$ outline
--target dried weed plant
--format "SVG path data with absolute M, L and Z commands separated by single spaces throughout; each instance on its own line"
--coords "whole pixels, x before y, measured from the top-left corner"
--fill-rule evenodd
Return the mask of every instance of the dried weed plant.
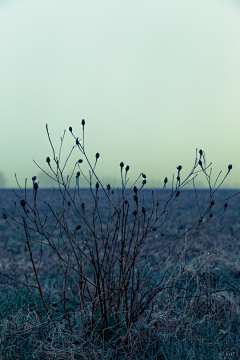
M 94 166 L 90 162 L 84 148 L 85 121 L 82 119 L 83 143 L 75 136 L 71 126 L 69 131 L 75 143 L 65 161 L 61 164 L 61 151 L 65 133 L 62 138 L 58 158 L 53 146 L 47 124 L 46 128 L 53 156 L 46 159 L 49 169 L 49 173 L 40 169 L 56 182 L 56 188 L 61 198 L 61 204 L 56 207 L 44 200 L 45 209 L 51 213 L 51 217 L 43 216 L 38 209 L 39 185 L 35 176 L 32 177 L 32 199 L 28 199 L 25 184 L 25 192 L 16 181 L 22 194 L 16 207 L 16 216 L 3 209 L 3 217 L 10 226 L 17 227 L 24 237 L 27 245 L 34 274 L 34 281 L 30 281 L 28 274 L 24 272 L 26 281 L 21 281 L 6 272 L 3 265 L 2 275 L 22 284 L 27 288 L 35 302 L 34 312 L 28 317 L 31 321 L 23 321 L 21 329 L 22 333 L 44 326 L 48 328 L 42 331 L 42 340 L 38 340 L 39 349 L 50 358 L 70 359 L 74 350 L 75 358 L 118 358 L 119 354 L 139 358 L 148 358 L 147 351 L 150 358 L 165 359 L 159 341 L 171 342 L 172 337 L 180 333 L 193 337 L 194 328 L 202 321 L 207 321 L 225 306 L 227 300 L 203 285 L 202 270 L 212 254 L 196 258 L 191 254 L 196 247 L 193 243 L 194 235 L 199 228 L 214 220 L 212 210 L 215 204 L 214 195 L 231 171 L 233 165 L 229 165 L 226 174 L 220 184 L 216 186 L 220 173 L 212 189 L 207 169 L 212 165 L 206 165 L 204 150 L 197 151 L 194 166 L 185 180 L 181 181 L 182 166 L 178 165 L 176 181 L 172 180 L 172 190 L 167 191 L 168 178 L 163 179 L 163 188 L 157 196 L 152 191 L 152 209 L 144 208 L 144 198 L 140 199 L 141 191 L 147 182 L 145 173 L 141 173 L 132 186 L 127 187 L 130 167 L 120 163 L 120 173 L 122 185 L 117 197 L 110 185 L 104 186 L 95 171 L 101 156 L 96 152 Z M 180 195 L 180 191 L 189 181 L 193 183 L 199 216 L 190 227 L 175 237 L 163 242 L 164 236 L 163 228 L 168 219 L 169 208 Z M 44 282 L 39 275 L 45 247 L 49 247 L 59 263 L 59 287 L 55 301 L 47 295 L 44 286 Z M 209 202 L 201 206 L 195 186 L 194 179 L 200 172 L 204 173 L 209 187 Z M 88 182 L 93 205 L 91 214 L 85 210 L 89 206 L 83 202 L 80 180 L 83 176 Z M 64 179 L 66 166 L 70 158 L 77 150 L 83 159 L 77 160 L 71 174 Z M 173 246 L 163 261 L 152 266 L 151 259 L 169 248 Z M 104 217 L 100 202 L 101 196 L 105 196 L 108 203 L 108 210 Z M 31 246 L 36 241 L 41 249 L 41 255 L 37 261 Z M 82 171 L 82 161 L 86 161 L 89 167 L 89 179 Z M 179 313 L 180 306 L 176 306 L 182 298 L 185 305 Z M 202 313 L 201 320 L 194 318 L 197 310 Z M 232 297 L 236 312 L 239 313 L 239 306 Z M 226 202 L 218 218 L 227 210 Z M 185 239 L 183 245 L 179 245 L 179 239 Z M 74 188 L 70 187 L 71 181 L 75 182 Z M 194 289 L 190 296 L 189 289 Z

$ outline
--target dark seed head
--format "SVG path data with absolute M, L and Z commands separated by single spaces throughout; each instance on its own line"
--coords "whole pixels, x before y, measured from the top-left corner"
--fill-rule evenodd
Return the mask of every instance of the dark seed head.
M 143 206 L 142 208 L 142 213 L 145 214 L 146 212 L 146 210 Z
M 178 171 L 181 171 L 182 167 L 180 164 L 177 168 Z
M 159 202 L 157 202 L 156 206 L 157 204 L 157 208 L 159 206 Z
M 75 339 L 72 343 L 75 345 L 79 345 L 80 343 L 81 342 L 77 339 Z
M 23 198 L 20 202 L 21 206 L 25 207 L 26 203 L 26 202 Z
M 144 174 L 142 174 L 142 176 L 145 180 L 146 179 L 146 175 Z
M 81 122 L 82 126 L 86 125 L 85 124 L 85 120 L 83 118 Z
M 77 175 L 78 178 L 80 176 L 80 172 L 78 170 Z
M 49 342 L 53 341 L 51 340 L 53 339 L 49 336 L 45 339 Z
M 36 180 L 36 176 L 33 176 L 32 179 L 32 181 L 35 181 Z
M 81 225 L 77 225 L 75 231 L 76 229 L 76 231 L 81 229 Z
M 137 215 L 137 211 L 135 210 L 131 213 L 135 216 Z
M 177 175 L 177 180 L 180 181 L 180 177 L 178 176 Z
M 134 195 L 134 201 L 138 202 L 138 198 L 137 195 Z
M 127 165 L 125 169 L 126 172 L 128 172 L 130 167 Z
M 69 127 L 69 131 L 72 132 L 72 127 Z
M 177 191 L 176 193 L 176 197 L 178 197 L 180 195 L 180 191 Z
M 99 187 L 99 183 L 97 182 L 95 186 L 97 190 Z
M 161 231 L 160 236 L 164 236 L 164 232 L 163 234 Z
M 211 202 L 211 206 L 212 206 L 216 203 L 215 202 L 213 199 Z
M 152 230 L 152 231 L 156 232 L 154 231 L 157 231 L 157 227 L 153 227 Z
M 80 159 L 79 158 L 78 163 L 82 163 L 83 161 L 84 160 Z
M 36 183 L 34 183 L 34 189 L 37 190 L 38 188 L 38 184 Z
M 201 149 L 199 150 L 200 158 L 202 156 L 203 152 Z
M 136 188 L 138 187 L 134 186 L 134 190 L 133 188 L 135 194 L 137 194 L 138 189 Z
M 79 141 L 77 137 L 76 141 L 76 145 L 79 145 Z
M 122 161 L 120 164 L 121 169 L 122 168 L 124 167 L 124 163 Z
M 83 211 L 86 205 L 84 204 L 86 203 L 81 203 L 83 204 L 82 205 L 81 204 Z
M 46 161 L 49 165 L 50 162 L 50 159 L 51 158 L 47 157 L 46 160 Z
M 7 216 L 4 212 L 2 215 L 4 220 L 8 219 L 7 218 Z
M 68 206 L 70 206 L 70 201 L 68 201 Z
M 147 181 L 144 179 L 142 182 L 143 185 L 145 185 Z
M 167 177 L 165 177 L 164 181 L 165 185 L 168 181 Z
M 91 333 L 90 329 L 89 331 L 88 329 L 85 334 L 85 336 L 89 336 Z
M 128 202 L 126 199 L 124 202 L 127 206 Z
M 228 168 L 229 172 L 232 168 L 232 165 L 229 165 Z
M 226 210 L 227 207 L 228 205 L 226 202 L 224 206 Z
M 111 188 L 110 184 L 107 185 L 107 190 L 109 191 Z
M 214 217 L 213 216 L 212 212 L 210 215 L 210 218 Z
M 99 153 L 96 153 L 95 157 L 96 155 L 96 159 L 97 159 L 101 156 L 100 155 Z
M 199 162 L 198 162 L 201 167 L 202 165 L 202 161 L 200 159 Z

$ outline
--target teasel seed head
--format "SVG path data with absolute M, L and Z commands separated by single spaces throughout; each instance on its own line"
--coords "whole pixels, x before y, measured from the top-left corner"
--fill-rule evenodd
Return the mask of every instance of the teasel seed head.
M 145 214 L 146 212 L 146 211 L 145 207 L 142 207 L 142 213 Z
M 153 227 L 152 230 L 152 231 L 156 232 L 154 231 L 157 231 L 157 227 Z
M 127 206 L 128 202 L 126 199 L 124 202 Z
M 199 151 L 200 157 L 201 159 L 201 157 L 203 153 L 204 152 L 200 149 Z
M 180 191 L 177 191 L 176 193 L 176 197 L 178 197 L 180 195 Z
M 145 180 L 146 179 L 146 175 L 144 174 L 142 174 L 142 176 Z
M 126 172 L 128 172 L 130 167 L 129 166 L 128 164 L 125 169 Z
M 32 179 L 32 181 L 35 181 L 36 180 L 36 176 L 33 176 Z
M 180 181 L 180 177 L 178 176 L 177 175 L 177 180 Z
M 69 130 L 72 134 L 72 127 L 70 125 Z
M 181 171 L 182 167 L 180 164 L 177 168 L 178 171 Z
M 95 157 L 96 155 L 96 159 L 97 159 L 101 156 L 100 155 L 99 153 L 96 153 Z
M 145 179 L 142 181 L 142 185 L 145 185 L 147 181 Z
M 228 205 L 226 202 L 224 206 L 225 209 L 225 211 Z
M 215 201 L 213 199 L 211 202 L 211 208 L 215 203 Z
M 83 161 L 84 160 L 80 159 L 79 158 L 78 163 L 82 163 Z
M 82 126 L 86 125 L 85 124 L 85 120 L 83 118 L 81 122 Z
M 202 167 L 202 162 L 203 161 L 199 160 L 198 164 Z
M 213 216 L 212 212 L 209 217 L 210 218 L 214 217 Z
M 79 177 L 80 176 L 80 172 L 78 171 L 76 175 L 76 177 Z
M 97 190 L 99 187 L 99 183 L 97 182 L 95 186 Z
M 135 210 L 131 213 L 135 216 L 137 215 L 137 211 Z
M 124 163 L 122 161 L 120 164 L 121 170 L 124 166 Z
M 8 219 L 7 218 L 7 216 L 4 212 L 2 215 L 4 220 Z
M 164 181 L 165 185 L 168 181 L 167 177 L 165 177 Z
M 80 230 L 81 229 L 81 225 L 77 225 L 75 229 L 75 231 Z
M 21 206 L 25 207 L 26 203 L 26 202 L 23 198 L 20 202 Z
M 135 194 L 137 194 L 138 189 L 136 188 L 138 187 L 134 186 L 134 190 L 133 188 Z
M 51 158 L 47 157 L 46 160 L 46 161 L 49 165 L 50 162 L 50 159 Z
M 76 145 L 79 145 L 79 141 L 77 137 L 76 140 Z
M 109 183 L 107 186 L 107 190 L 110 191 L 111 187 Z
M 230 164 L 228 167 L 228 171 L 230 171 L 232 169 L 232 165 Z

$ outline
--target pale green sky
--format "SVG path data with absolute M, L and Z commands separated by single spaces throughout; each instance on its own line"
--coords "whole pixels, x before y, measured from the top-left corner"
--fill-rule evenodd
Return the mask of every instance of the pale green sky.
M 90 0 L 50 0 L 28 1 L 0 0 L 0 123 L 1 127 L 0 156 L 0 182 L 4 172 L 5 187 L 17 187 L 13 173 L 17 173 L 20 184 L 24 186 L 24 179 L 37 175 L 41 186 L 46 185 L 33 159 L 46 169 L 46 157 L 52 155 L 45 128 L 47 122 L 57 150 L 64 130 L 71 126 L 78 137 L 82 137 L 80 122 L 83 117 L 86 121 L 85 146 L 89 159 L 94 162 L 96 152 L 100 153 L 98 173 L 105 183 L 119 177 L 121 161 L 130 166 L 130 185 L 141 172 L 146 173 L 149 186 L 162 186 L 164 177 L 170 178 L 177 173 L 176 166 L 183 165 L 182 176 L 186 177 L 194 164 L 196 148 L 205 150 L 207 162 L 213 161 L 212 186 L 220 170 L 225 174 L 230 163 L 234 167 L 225 183 L 225 187 L 240 188 L 240 163 L 239 159 L 240 141 L 240 2 L 233 0 Z M 73 140 L 67 130 L 63 153 L 65 157 L 71 148 Z M 73 155 L 71 165 L 82 156 L 76 151 Z M 199 177 L 199 187 L 208 185 L 203 176 Z M 88 167 L 82 166 L 86 174 Z

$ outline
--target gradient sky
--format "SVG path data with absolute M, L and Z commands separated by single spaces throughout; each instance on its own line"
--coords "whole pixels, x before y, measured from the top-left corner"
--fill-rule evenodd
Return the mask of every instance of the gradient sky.
M 15 172 L 22 187 L 26 177 L 31 187 L 31 176 L 36 175 L 42 187 L 49 184 L 34 163 L 33 159 L 46 170 L 46 157 L 52 155 L 45 127 L 47 122 L 54 146 L 58 151 L 63 131 L 71 126 L 78 137 L 82 139 L 81 119 L 86 119 L 85 148 L 90 161 L 94 163 L 96 151 L 100 153 L 97 172 L 101 179 L 114 185 L 120 176 L 119 162 L 130 165 L 130 185 L 141 172 L 146 173 L 149 187 L 162 186 L 164 177 L 172 178 L 172 174 L 177 174 L 176 166 L 182 165 L 182 179 L 188 175 L 194 165 L 196 148 L 205 150 L 207 163 L 212 162 L 212 186 L 221 169 L 226 174 L 229 163 L 234 166 L 223 187 L 240 188 L 240 163 L 239 158 L 240 138 L 240 2 L 233 0 L 93 0 L 50 0 L 28 1 L 0 0 L 0 110 L 1 137 L 0 146 L 0 186 L 16 187 Z M 64 139 L 62 159 L 67 156 L 74 142 L 68 130 Z M 75 149 L 67 171 L 82 155 Z M 196 183 L 198 187 L 207 187 L 206 179 L 200 175 Z M 87 175 L 88 167 L 83 162 L 83 170 Z

